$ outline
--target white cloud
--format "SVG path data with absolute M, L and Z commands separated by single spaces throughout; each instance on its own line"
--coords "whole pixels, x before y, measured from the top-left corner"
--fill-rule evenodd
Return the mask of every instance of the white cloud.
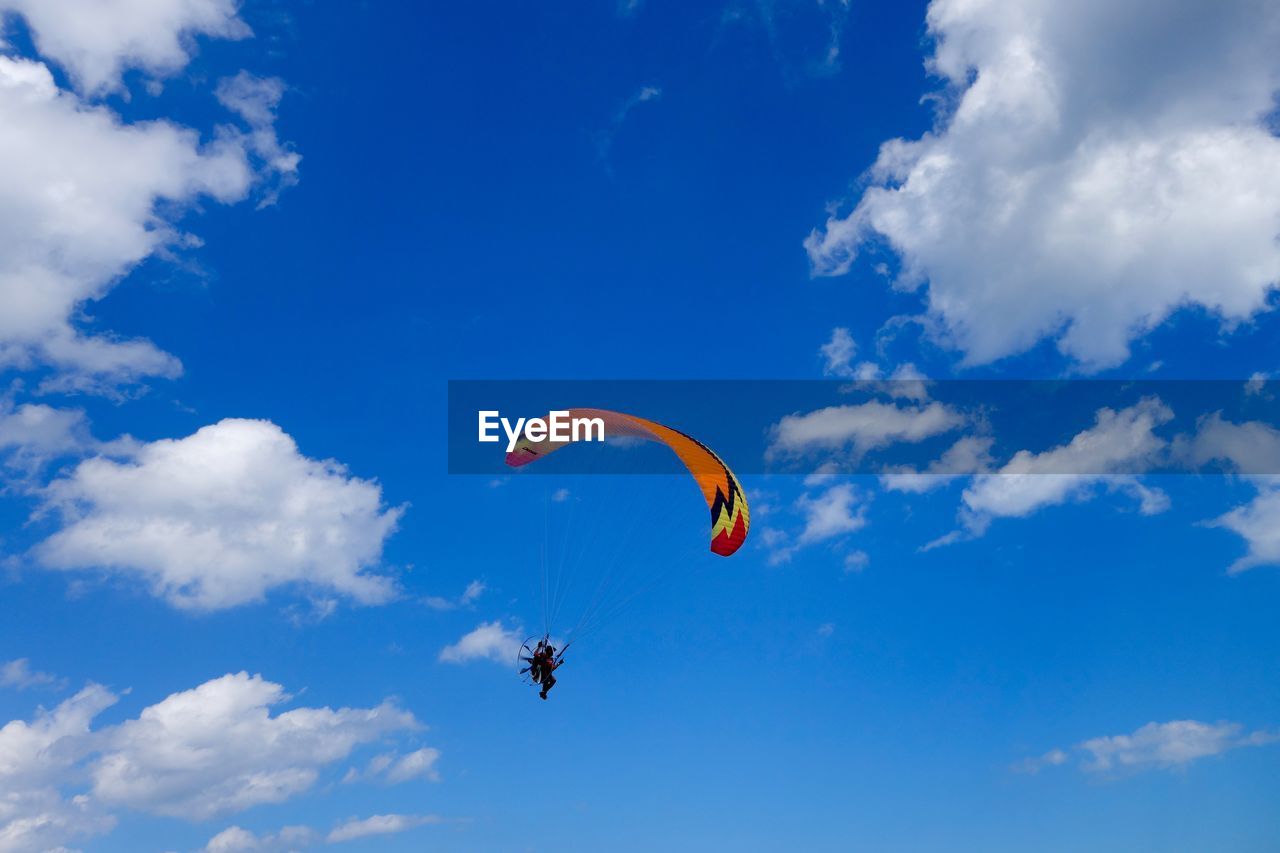
M 412 714 L 387 701 L 374 708 L 299 707 L 272 715 L 271 709 L 290 700 L 281 686 L 244 673 L 213 679 L 193 689 L 175 693 L 121 723 L 94 729 L 93 720 L 119 698 L 106 688 L 91 684 L 50 711 L 39 710 L 31 721 L 13 720 L 0 728 L 0 851 L 43 851 L 111 830 L 118 807 L 196 820 L 261 804 L 278 802 L 312 788 L 323 770 L 347 758 L 358 747 L 423 729 Z M 261 838 L 234 826 L 214 837 L 207 850 L 284 850 L 310 838 L 305 827 L 292 827 Z M 430 776 L 438 753 L 426 747 L 388 761 L 388 782 Z
M 1151 767 L 1165 769 L 1181 767 L 1201 758 L 1217 755 L 1239 747 L 1264 745 L 1278 740 L 1275 734 L 1260 731 L 1245 735 L 1240 723 L 1222 722 L 1212 724 L 1191 720 L 1181 720 L 1162 723 L 1148 723 L 1130 734 L 1095 738 L 1081 743 L 1077 748 L 1088 754 L 1089 760 L 1082 766 L 1088 771 L 1105 771 L 1118 768 L 1143 769 Z
M 171 75 L 185 66 L 191 57 L 193 38 L 198 35 L 232 39 L 244 38 L 252 34 L 246 24 L 238 17 L 236 0 L 32 0 L 0 0 L 0 10 L 21 14 L 30 26 L 38 52 L 64 66 L 80 88 L 92 94 L 120 88 L 120 76 L 126 68 L 138 68 L 154 75 Z
M 1177 450 L 1191 469 L 1198 469 L 1210 462 L 1219 461 L 1229 462 L 1235 471 L 1248 475 L 1280 475 L 1280 431 L 1270 424 L 1257 421 L 1235 423 L 1225 420 L 1218 411 L 1200 420 L 1194 435 L 1179 442 Z
M 439 823 L 441 818 L 429 815 L 378 814 L 361 820 L 354 819 L 337 827 L 328 834 L 326 840 L 331 843 L 344 842 L 372 836 L 389 834 L 401 832 L 428 824 Z
M 1014 764 L 1011 769 L 1017 772 L 1034 774 L 1046 767 L 1063 765 L 1069 760 L 1069 756 L 1065 751 L 1055 748 L 1039 756 L 1025 759 Z
M 1248 0 L 1118 3 L 1102 0 L 1063 3 L 1046 0 L 933 0 L 926 19 L 936 47 L 929 65 L 950 87 L 938 126 L 916 141 L 886 141 L 870 174 L 872 184 L 848 216 L 834 215 L 805 242 L 817 275 L 843 274 L 866 241 L 883 239 L 902 259 L 899 288 L 926 287 L 927 327 L 963 353 L 965 364 L 980 364 L 1025 351 L 1046 337 L 1088 370 L 1121 363 L 1128 357 L 1130 340 L 1156 326 L 1181 305 L 1201 304 L 1231 324 L 1265 309 L 1268 291 L 1280 278 L 1280 140 L 1265 127 L 1280 80 L 1280 6 Z
M 439 776 L 434 767 L 440 757 L 439 750 L 432 748 L 422 748 L 398 757 L 387 767 L 385 774 L 386 780 L 394 785 L 415 779 L 422 778 L 432 781 L 439 781 Z
M 559 488 L 551 495 L 551 500 L 558 503 L 566 501 L 570 496 L 570 491 L 566 488 Z
M 352 767 L 342 780 L 347 783 L 365 780 L 382 780 L 391 784 L 398 784 L 419 778 L 434 782 L 439 780 L 439 775 L 435 768 L 440 756 L 439 750 L 427 747 L 403 755 L 393 752 L 380 754 L 371 758 L 363 773 Z
M 34 549 L 39 562 L 52 569 L 108 569 L 145 580 L 154 593 L 179 608 L 213 610 L 260 600 L 272 589 L 292 583 L 312 591 L 338 593 L 364 604 L 383 603 L 395 595 L 392 580 L 366 571 L 378 563 L 384 541 L 394 530 L 402 510 L 384 508 L 378 484 L 351 476 L 338 462 L 313 460 L 301 455 L 292 439 L 271 422 L 227 419 L 181 439 L 167 439 L 139 445 L 123 462 L 95 456 L 47 487 L 46 506 L 60 512 L 65 526 Z
M 798 539 L 798 545 L 807 545 L 823 541 L 860 530 L 866 525 L 865 515 L 866 505 L 860 503 L 851 483 L 844 483 L 833 486 L 817 496 L 803 495 L 797 504 L 805 516 L 805 526 Z
M 0 399 L 0 452 L 8 465 L 23 469 L 34 469 L 56 457 L 84 452 L 95 447 L 84 412 L 77 409 L 60 409 L 41 404 L 25 404 L 14 407 Z
M 504 664 L 514 664 L 522 639 L 519 627 L 506 628 L 500 620 L 483 623 L 462 637 L 456 642 L 445 647 L 438 656 L 441 661 L 451 663 L 463 663 L 478 659 L 485 659 Z
M 1269 483 L 1260 483 L 1258 495 L 1249 503 L 1233 509 L 1214 520 L 1209 524 L 1230 530 L 1242 537 L 1248 545 L 1248 553 L 1234 562 L 1228 569 L 1233 575 L 1261 565 L 1280 565 L 1280 482 L 1273 481 Z
M 920 494 L 947 484 L 957 477 L 981 473 L 989 470 L 993 462 L 990 452 L 994 442 L 990 437 L 967 436 L 956 441 L 940 458 L 933 461 L 921 472 L 905 467 L 891 469 L 880 477 L 881 485 L 888 490 Z
M 1257 495 L 1248 503 L 1237 507 L 1206 524 L 1230 530 L 1243 538 L 1248 546 L 1248 552 L 1230 566 L 1229 571 L 1234 574 L 1262 565 L 1280 565 L 1280 431 L 1270 424 L 1256 421 L 1237 423 L 1226 421 L 1218 411 L 1200 420 L 1195 434 L 1178 441 L 1177 451 L 1187 466 L 1195 470 L 1211 462 L 1225 462 L 1234 470 L 1243 474 L 1257 489 Z
M 64 844 L 109 832 L 116 825 L 113 817 L 98 813 L 86 796 L 77 796 L 67 800 L 61 798 L 55 788 L 5 793 L 0 801 L 0 851 L 7 853 L 74 853 Z
M 833 329 L 830 340 L 819 348 L 824 361 L 824 374 L 831 376 L 850 378 L 854 375 L 854 370 L 851 362 L 857 351 L 856 344 L 847 328 L 839 327 Z
M 971 532 L 981 533 L 993 517 L 1026 517 L 1042 508 L 1088 497 L 1097 485 L 1134 495 L 1145 515 L 1166 510 L 1169 501 L 1162 491 L 1146 487 L 1130 474 L 1109 473 L 1120 471 L 1132 472 L 1154 464 L 1169 444 L 1154 433 L 1154 428 L 1172 419 L 1172 412 L 1158 400 L 1148 398 L 1124 410 L 1099 409 L 1094 426 L 1075 435 L 1069 443 L 1040 453 L 1022 450 L 996 472 L 978 475 L 963 494 L 965 521 Z
M 768 560 L 770 565 L 786 564 L 803 548 L 853 533 L 866 526 L 866 505 L 850 483 L 838 483 L 818 493 L 806 492 L 796 501 L 796 507 L 804 519 L 803 529 L 793 537 L 776 528 L 767 528 L 761 531 L 761 541 L 770 552 Z M 859 558 L 852 554 L 846 557 L 845 571 L 859 570 Z M 829 477 L 810 477 L 806 485 L 830 482 Z
M 1266 388 L 1269 378 L 1268 374 L 1261 372 L 1254 372 L 1245 384 L 1245 392 L 1246 396 L 1256 396 L 1262 394 Z
M 869 555 L 865 551 L 859 550 L 855 550 L 846 555 L 843 562 L 844 570 L 846 574 L 862 572 L 869 565 L 870 559 Z
M 280 802 L 312 787 L 323 768 L 347 757 L 355 747 L 396 733 L 422 728 L 412 715 L 388 702 L 371 709 L 298 708 L 271 716 L 270 709 L 290 699 L 280 685 L 241 673 L 215 679 L 144 709 L 138 717 L 113 728 L 101 736 L 100 754 L 90 767 L 93 796 L 100 802 L 152 813 L 198 820 L 260 804 Z
M 0 729 L 0 790 L 7 794 L 22 791 L 13 787 L 19 782 L 26 788 L 54 782 L 80 759 L 88 748 L 88 737 L 92 720 L 102 711 L 116 702 L 117 697 L 99 685 L 89 685 L 50 711 L 41 709 L 33 721 L 12 720 Z
M 422 599 L 423 603 L 435 610 L 450 610 L 471 605 L 487 590 L 487 586 L 480 580 L 472 580 L 457 599 L 448 598 L 441 596 L 427 596 Z
M 278 832 L 259 835 L 238 826 L 231 826 L 212 837 L 203 849 L 205 853 L 285 853 L 321 843 L 336 844 L 374 836 L 398 833 L 426 825 L 442 823 L 442 818 L 432 815 L 383 814 L 361 819 L 353 818 L 340 824 L 324 836 L 308 826 L 286 826 Z
M 855 461 L 867 452 L 901 442 L 917 443 L 933 436 L 956 429 L 966 423 L 963 415 L 949 407 L 937 402 L 922 406 L 902 406 L 875 401 L 860 404 L 829 407 L 806 413 L 785 416 L 772 428 L 771 441 L 765 455 L 772 457 L 848 449 Z
M 0 56 L 0 111 L 7 130 L 0 138 L 0 161 L 24 163 L 21 170 L 5 170 L 0 179 L 0 366 L 27 367 L 36 362 L 124 381 L 146 375 L 175 376 L 181 371 L 178 361 L 145 341 L 81 336 L 72 321 L 87 302 L 102 298 L 121 275 L 161 248 L 184 238 L 154 211 L 158 201 L 188 202 L 202 195 L 227 203 L 243 198 L 254 178 L 242 148 L 224 139 L 202 144 L 195 132 L 161 120 L 126 125 L 106 107 L 88 105 L 72 94 L 58 90 L 47 67 L 37 62 Z
M 786 532 L 780 529 L 771 527 L 761 527 L 755 535 L 762 546 L 769 551 L 768 565 L 779 565 L 789 562 L 794 553 L 795 549 L 789 545 L 790 538 Z
M 6 130 L 0 137 L 0 160 L 24 166 L 0 173 L 0 369 L 51 366 L 59 371 L 41 386 L 47 390 L 91 390 L 117 394 L 119 385 L 155 376 L 174 377 L 181 373 L 181 362 L 144 339 L 122 339 L 105 331 L 91 336 L 83 330 L 87 308 L 146 258 L 200 242 L 176 228 L 175 220 L 205 197 L 225 204 L 240 201 L 258 183 L 268 182 L 267 198 L 295 177 L 298 157 L 276 138 L 273 123 L 281 84 L 240 74 L 218 87 L 224 103 L 249 124 L 248 133 L 224 122 L 207 135 L 165 119 L 131 122 L 93 96 L 118 89 L 122 71 L 135 67 L 154 74 L 172 73 L 186 64 L 193 35 L 233 38 L 249 35 L 232 0 L 0 0 L 0 21 L 18 13 L 28 22 L 40 55 L 64 66 L 81 91 L 61 90 L 48 64 L 33 58 L 0 55 L 0 111 Z
M 281 143 L 275 130 L 276 110 L 285 90 L 284 83 L 277 78 L 263 78 L 241 71 L 237 76 L 221 80 L 216 90 L 216 97 L 225 107 L 240 115 L 250 127 L 244 146 L 261 160 L 263 173 L 274 175 L 275 184 L 265 192 L 257 207 L 261 208 L 275 203 L 281 191 L 297 183 L 300 155 L 289 146 Z
M 231 826 L 211 838 L 204 848 L 205 853 L 282 853 L 312 845 L 319 837 L 314 830 L 305 826 L 288 826 L 275 833 L 257 835 L 238 826 Z
M 1123 771 L 1134 772 L 1151 769 L 1176 770 L 1181 769 L 1200 759 L 1218 755 L 1239 748 L 1272 744 L 1280 741 L 1280 732 L 1261 730 L 1246 733 L 1242 724 L 1227 721 L 1208 723 L 1192 720 L 1178 720 L 1163 723 L 1151 722 L 1128 734 L 1098 737 L 1084 741 L 1067 750 L 1055 748 L 1041 755 L 1015 763 L 1012 767 L 1015 772 L 1035 773 L 1047 767 L 1067 765 L 1075 755 L 1080 770 L 1092 773 Z
M 0 851 L 29 851 L 46 850 L 76 839 L 108 831 L 114 823 L 113 819 L 96 807 L 82 794 L 65 800 L 59 790 L 60 784 L 76 774 L 78 764 L 91 749 L 90 726 L 95 716 L 116 701 L 116 696 L 98 685 L 90 685 L 49 712 L 41 709 L 32 721 L 13 720 L 0 729 Z
M 20 690 L 24 690 L 33 687 L 55 687 L 60 689 L 65 687 L 65 680 L 49 674 L 31 669 L 28 658 L 19 658 L 0 665 L 0 687 L 8 687 Z

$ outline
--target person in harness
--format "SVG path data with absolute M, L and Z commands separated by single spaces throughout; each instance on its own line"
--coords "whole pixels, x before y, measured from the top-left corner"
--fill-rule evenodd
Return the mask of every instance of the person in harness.
M 540 679 L 541 687 L 540 698 L 546 701 L 548 692 L 556 684 L 556 679 L 552 672 L 563 664 L 563 658 L 557 656 L 555 647 L 548 643 L 545 647 L 545 658 L 540 668 Z
M 548 691 L 557 683 L 553 673 L 563 662 L 563 658 L 557 656 L 557 650 L 546 637 L 538 641 L 530 656 L 521 659 L 528 664 L 527 670 L 532 682 L 541 686 L 540 698 L 546 700 Z
M 530 657 L 522 659 L 528 664 L 528 670 L 531 680 L 536 684 L 540 684 L 545 669 L 550 663 L 548 652 L 549 645 L 546 638 L 539 640 Z

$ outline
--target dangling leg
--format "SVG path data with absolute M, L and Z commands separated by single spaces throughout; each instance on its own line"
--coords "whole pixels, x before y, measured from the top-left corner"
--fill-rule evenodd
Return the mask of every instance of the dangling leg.
M 540 695 L 541 698 L 546 700 L 548 691 L 553 687 L 556 682 L 554 675 L 549 672 L 545 674 L 542 683 L 542 689 Z

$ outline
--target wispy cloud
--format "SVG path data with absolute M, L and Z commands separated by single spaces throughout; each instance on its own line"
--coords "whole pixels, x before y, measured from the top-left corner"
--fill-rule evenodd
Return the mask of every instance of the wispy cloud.
M 1037 772 L 1046 767 L 1066 765 L 1074 756 L 1078 767 L 1085 772 L 1100 773 L 1156 769 L 1169 770 L 1182 769 L 1194 762 L 1240 748 L 1262 746 L 1280 742 L 1280 731 L 1256 730 L 1248 733 L 1240 723 L 1228 722 L 1207 723 L 1194 720 L 1178 720 L 1163 723 L 1151 722 L 1128 734 L 1098 737 L 1081 742 L 1069 750 L 1053 749 L 1040 756 L 1019 762 L 1011 768 L 1020 772 Z
M 423 603 L 432 609 L 442 611 L 468 607 L 484 594 L 487 589 L 486 584 L 479 580 L 473 580 L 467 586 L 461 595 L 456 598 L 448 598 L 440 596 L 427 596 L 422 599 Z
M 610 158 L 614 140 L 630 113 L 639 105 L 658 100 L 662 95 L 662 89 L 656 86 L 647 85 L 639 88 L 625 101 L 614 114 L 608 126 L 596 134 L 597 157 L 611 173 L 612 169 Z
M 814 485 L 830 484 L 824 488 L 805 492 L 796 501 L 795 506 L 804 523 L 798 532 L 790 534 L 776 527 L 766 528 L 761 531 L 761 542 L 770 553 L 768 560 L 771 565 L 780 565 L 790 562 L 797 552 L 807 547 L 845 537 L 866 527 L 867 501 L 865 495 L 858 493 L 851 483 L 833 483 L 826 477 L 815 479 Z M 851 554 L 845 558 L 846 572 L 853 566 L 860 569 L 859 558 Z
M 19 658 L 0 665 L 0 687 L 6 687 L 23 690 L 35 687 L 48 687 L 61 690 L 66 688 L 66 679 L 31 669 L 28 658 Z
M 440 823 L 442 819 L 437 816 L 425 815 L 385 814 L 362 819 L 354 819 L 337 827 L 326 836 L 326 840 L 330 843 L 344 842 L 372 836 L 397 833 L 425 825 Z
M 825 375 L 846 378 L 851 378 L 854 374 L 852 361 L 857 351 L 857 346 L 848 329 L 843 327 L 835 327 L 832 332 L 831 338 L 819 348 L 819 352 L 824 362 L 823 371 Z

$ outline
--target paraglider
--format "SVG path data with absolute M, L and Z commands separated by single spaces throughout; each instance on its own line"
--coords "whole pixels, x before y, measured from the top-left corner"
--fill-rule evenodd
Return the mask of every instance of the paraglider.
M 566 416 L 574 422 L 602 423 L 607 438 L 621 437 L 651 441 L 664 445 L 676 454 L 696 484 L 710 513 L 710 552 L 728 558 L 741 548 L 748 534 L 750 521 L 748 505 L 739 481 L 723 460 L 702 442 L 680 431 L 641 417 L 601 409 L 578 408 L 552 412 L 556 416 Z M 567 636 L 563 648 L 557 650 L 549 637 L 557 605 L 552 606 L 548 617 L 548 586 L 546 556 L 544 551 L 543 604 L 546 633 L 531 647 L 529 639 L 522 645 L 518 658 L 521 675 L 540 688 L 540 697 L 545 700 L 556 679 L 554 673 L 564 662 L 563 655 L 585 624 L 592 630 L 623 606 L 635 593 L 619 602 L 604 601 L 613 567 L 608 559 L 600 559 L 602 577 L 600 585 L 578 624 Z M 508 466 L 518 468 L 531 464 L 570 444 L 599 441 L 590 434 L 575 430 L 565 436 L 538 430 L 532 434 L 527 430 L 511 441 L 505 461 Z M 534 423 L 552 421 L 551 415 L 546 419 L 532 419 Z

